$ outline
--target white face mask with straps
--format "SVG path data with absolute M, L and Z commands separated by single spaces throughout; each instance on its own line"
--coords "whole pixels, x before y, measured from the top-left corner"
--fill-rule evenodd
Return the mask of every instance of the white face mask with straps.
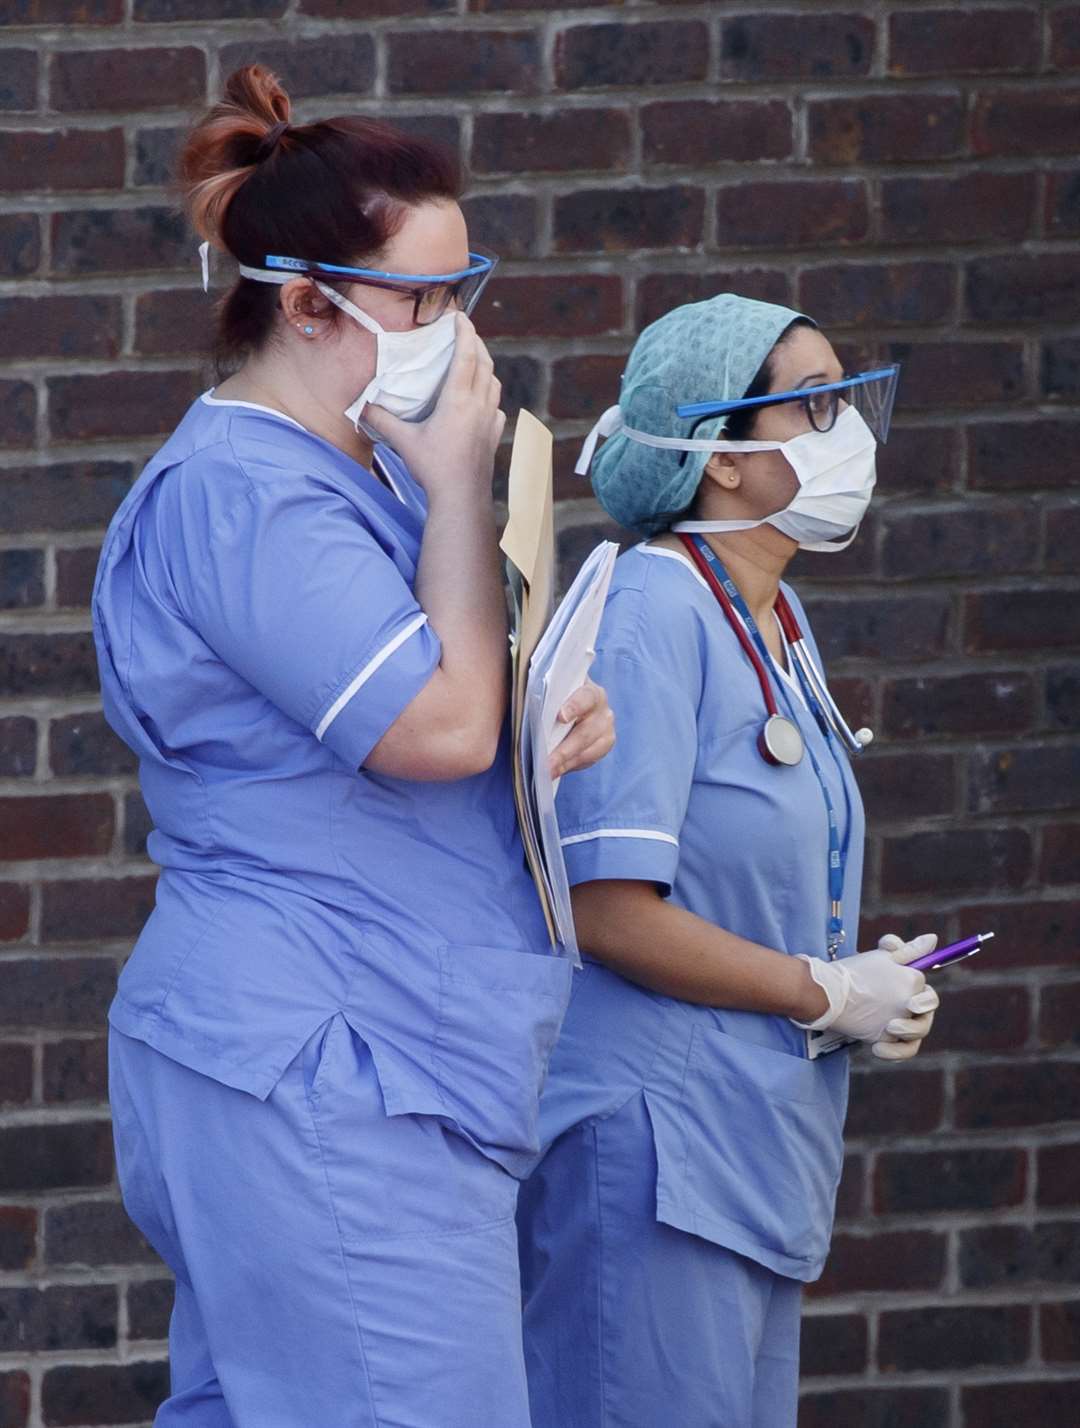
M 660 437 L 626 426 L 618 406 L 606 411 L 587 440 L 576 470 L 582 475 L 588 470 L 598 438 L 620 434 L 636 442 L 659 449 L 698 452 L 735 452 L 780 451 L 794 471 L 800 487 L 784 510 L 758 519 L 677 522 L 672 528 L 676 532 L 721 532 L 751 529 L 767 523 L 793 539 L 805 550 L 836 553 L 851 544 L 868 509 L 876 479 L 876 438 L 858 411 L 850 405 L 841 413 L 832 429 L 826 432 L 809 431 L 785 442 L 704 440 Z
M 330 286 L 316 282 L 319 292 L 376 337 L 376 371 L 369 383 L 343 414 L 358 431 L 362 428 L 375 439 L 380 438 L 361 421 L 361 414 L 367 403 L 377 404 L 401 420 L 417 422 L 424 419 L 434 407 L 452 362 L 456 338 L 455 312 L 451 309 L 432 323 L 402 331 L 390 331 Z M 278 273 L 240 265 L 239 272 L 249 279 L 281 285 L 296 278 L 294 273 Z

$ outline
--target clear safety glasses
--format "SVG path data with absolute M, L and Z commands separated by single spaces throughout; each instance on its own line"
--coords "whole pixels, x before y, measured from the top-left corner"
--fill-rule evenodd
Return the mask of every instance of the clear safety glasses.
M 726 414 L 743 409 L 754 409 L 797 402 L 802 405 L 812 429 L 822 433 L 831 430 L 841 412 L 851 405 L 857 410 L 880 443 L 886 443 L 897 389 L 899 363 L 887 367 L 844 377 L 843 381 L 757 397 L 720 402 L 704 402 L 678 405 L 676 411 L 681 418 L 699 419 Z
M 498 261 L 496 255 L 470 250 L 468 267 L 450 273 L 434 274 L 409 274 L 311 261 L 276 255 L 266 255 L 263 265 L 266 269 L 341 278 L 363 285 L 396 291 L 413 299 L 413 324 L 420 326 L 432 324 L 454 305 L 467 314 L 473 310 Z

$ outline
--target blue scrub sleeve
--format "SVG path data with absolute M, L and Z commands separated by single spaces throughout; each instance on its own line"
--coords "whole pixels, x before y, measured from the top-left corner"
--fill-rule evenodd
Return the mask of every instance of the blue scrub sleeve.
M 183 600 L 188 618 L 215 653 L 262 694 L 356 769 L 428 680 L 441 659 L 441 646 L 404 577 L 364 524 L 356 510 L 343 496 L 297 477 L 291 482 L 258 483 L 231 505 L 212 528 L 202 561 L 193 561 Z
M 611 753 L 588 769 L 563 776 L 556 803 L 569 884 L 612 878 L 656 882 L 665 896 L 670 893 L 678 863 L 680 834 L 692 785 L 698 745 L 696 708 L 682 679 L 624 653 L 600 650 L 589 677 L 604 687 L 616 718 L 616 745 Z

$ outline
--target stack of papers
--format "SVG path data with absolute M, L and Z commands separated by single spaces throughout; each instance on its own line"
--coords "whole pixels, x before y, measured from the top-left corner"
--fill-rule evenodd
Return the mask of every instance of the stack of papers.
M 509 476 L 508 519 L 500 546 L 509 561 L 514 610 L 512 642 L 512 719 L 514 796 L 527 862 L 537 888 L 553 948 L 579 962 L 579 957 L 555 809 L 555 790 L 547 758 L 570 729 L 556 721 L 560 706 L 585 680 L 594 655 L 595 641 L 617 550 L 615 543 L 605 542 L 590 555 L 555 613 L 555 557 L 552 482 L 552 435 L 533 415 L 522 409 L 517 423 Z

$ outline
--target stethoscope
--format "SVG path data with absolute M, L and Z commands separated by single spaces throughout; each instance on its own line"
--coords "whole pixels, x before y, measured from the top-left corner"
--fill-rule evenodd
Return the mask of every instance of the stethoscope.
M 757 738 L 757 747 L 767 763 L 793 767 L 801 762 L 805 749 L 803 736 L 795 722 L 779 712 L 771 680 L 756 643 L 765 644 L 742 596 L 704 539 L 681 533 L 679 537 L 717 600 L 757 676 L 768 716 Z M 809 707 L 827 739 L 833 733 L 850 753 L 860 753 L 873 739 L 872 731 L 864 727 L 853 733 L 843 716 L 812 659 L 795 615 L 781 589 L 773 606 L 792 656 L 795 671 Z

